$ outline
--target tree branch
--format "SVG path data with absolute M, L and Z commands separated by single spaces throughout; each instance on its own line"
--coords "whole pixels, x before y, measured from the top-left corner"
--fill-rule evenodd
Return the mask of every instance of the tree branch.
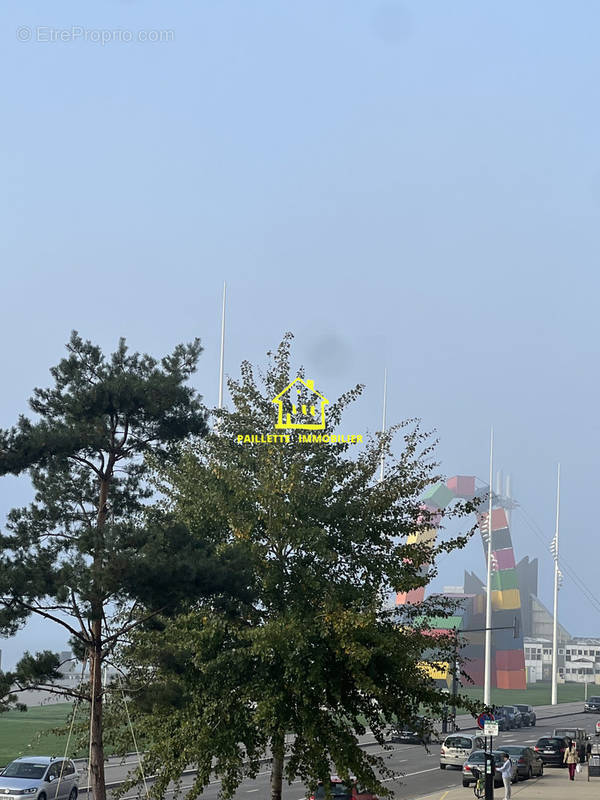
M 21 687 L 17 682 L 16 686 L 19 688 L 10 689 L 12 693 L 17 693 L 27 691 L 44 691 L 52 694 L 56 694 L 62 696 L 68 696 L 82 700 L 90 701 L 90 696 L 65 687 L 57 687 L 52 684 L 34 684 Z
M 102 474 L 99 468 L 90 461 L 82 457 L 71 455 L 70 458 L 74 461 L 87 466 L 94 471 L 99 478 L 102 478 Z
M 57 623 L 61 625 L 79 639 L 82 639 L 81 633 L 79 632 L 66 622 L 55 616 L 47 613 L 40 608 L 31 605 L 19 599 L 14 599 L 14 601 L 22 607 L 45 618 Z

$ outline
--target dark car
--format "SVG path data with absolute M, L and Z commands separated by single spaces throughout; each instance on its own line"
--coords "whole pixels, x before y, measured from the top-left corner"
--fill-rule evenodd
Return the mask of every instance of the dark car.
M 515 716 L 515 708 L 512 706 L 502 706 L 497 710 L 505 716 L 507 723 L 507 730 L 509 730 L 517 727 L 517 724 Z
M 510 706 L 511 709 L 513 709 L 515 721 L 515 728 L 519 728 L 523 727 L 523 717 L 520 711 L 518 706 Z
M 539 754 L 529 747 L 523 746 L 512 745 L 503 747 L 503 750 L 508 753 L 511 759 L 517 766 L 517 771 L 520 779 L 530 778 L 534 776 L 539 777 L 543 776 L 544 766 L 543 761 Z
M 541 758 L 545 765 L 549 765 L 564 766 L 564 755 L 565 751 L 569 746 L 569 740 L 563 737 L 555 736 L 547 736 L 539 738 L 533 749 Z
M 520 711 L 522 718 L 523 722 L 523 726 L 536 726 L 536 714 L 532 706 L 528 705 L 520 705 L 520 704 L 515 707 Z
M 580 728 L 566 728 L 558 728 L 554 729 L 553 734 L 555 736 L 563 737 L 570 741 L 573 741 L 576 745 L 580 761 L 584 762 L 587 761 L 587 746 L 589 737 L 586 731 Z
M 496 722 L 498 723 L 499 731 L 506 731 L 511 729 L 511 722 L 506 712 L 501 709 L 497 709 L 494 713 L 494 717 Z
M 584 708 L 584 712 L 600 713 L 600 696 L 592 696 L 585 701 Z
M 463 787 L 467 787 L 473 782 L 477 781 L 476 771 L 484 771 L 485 759 L 485 750 L 474 750 L 462 766 L 462 783 Z M 493 750 L 495 772 L 494 777 L 494 786 L 502 786 L 503 782 L 499 771 L 503 763 L 505 750 Z M 515 760 L 511 758 L 512 765 L 511 778 L 511 782 L 514 783 L 518 781 L 518 774 Z
M 390 741 L 395 743 L 400 742 L 423 744 L 430 744 L 432 736 L 432 721 L 425 717 L 417 716 L 412 724 L 393 728 Z

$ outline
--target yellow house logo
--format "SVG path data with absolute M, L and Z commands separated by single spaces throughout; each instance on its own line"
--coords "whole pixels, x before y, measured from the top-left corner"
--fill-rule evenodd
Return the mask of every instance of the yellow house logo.
M 278 405 L 278 420 L 275 426 L 278 429 L 298 429 L 321 430 L 325 428 L 325 405 L 329 403 L 328 399 L 315 390 L 313 380 L 307 380 L 297 377 L 271 401 Z

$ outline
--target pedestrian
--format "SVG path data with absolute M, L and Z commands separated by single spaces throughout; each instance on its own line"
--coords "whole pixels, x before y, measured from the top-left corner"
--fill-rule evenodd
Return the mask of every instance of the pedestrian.
M 512 763 L 507 753 L 503 753 L 503 763 L 499 770 L 499 772 L 502 778 L 505 793 L 504 800 L 510 800 L 511 796 Z
M 574 782 L 575 779 L 575 774 L 577 765 L 579 762 L 579 756 L 576 743 L 572 740 L 570 740 L 569 748 L 565 751 L 563 761 L 567 764 L 569 772 L 569 779 Z

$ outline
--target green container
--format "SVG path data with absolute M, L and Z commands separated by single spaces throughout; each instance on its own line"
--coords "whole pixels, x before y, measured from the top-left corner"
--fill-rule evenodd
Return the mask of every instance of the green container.
M 423 502 L 441 509 L 445 508 L 455 496 L 453 492 L 444 484 L 442 482 L 436 486 L 430 487 L 425 493 L 422 498 Z
M 454 628 L 459 629 L 463 626 L 463 617 L 459 616 L 453 616 L 449 617 L 432 617 L 428 618 L 424 617 L 418 617 L 415 622 L 420 625 L 424 623 L 428 628 L 435 629 L 450 629 Z
M 515 568 L 514 568 L 493 572 L 491 578 L 492 591 L 501 591 L 514 589 L 518 589 L 518 582 L 517 573 Z

